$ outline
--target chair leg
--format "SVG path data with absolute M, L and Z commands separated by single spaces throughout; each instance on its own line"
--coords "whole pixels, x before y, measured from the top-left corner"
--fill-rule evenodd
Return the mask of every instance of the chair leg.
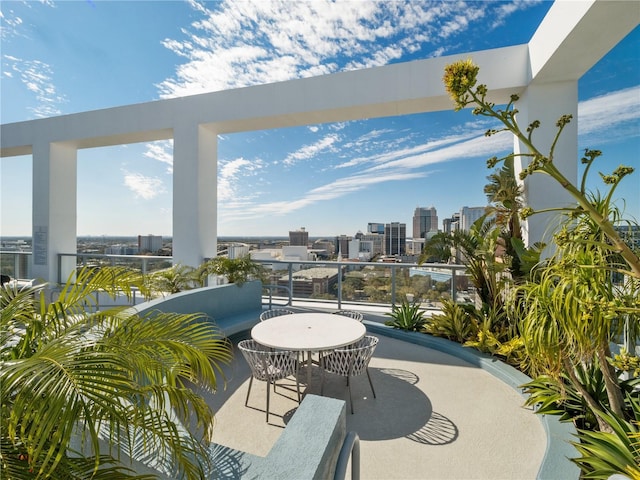
M 299 382 L 297 374 L 297 371 L 296 374 L 296 380 L 297 396 L 297 400 L 299 404 L 301 401 L 301 396 Z
M 348 387 L 350 404 L 351 408 L 351 414 L 355 413 L 354 412 L 352 395 L 350 382 L 348 382 Z M 346 378 L 349 379 L 349 377 Z
M 368 368 L 367 367 L 366 372 L 369 382 L 370 386 L 373 393 L 374 398 L 376 398 L 376 395 L 371 378 Z
M 246 398 L 245 402 L 245 406 L 249 405 L 248 404 L 249 395 L 251 390 L 253 380 L 253 376 L 251 376 Z
M 269 383 L 270 383 L 267 379 L 267 386 L 266 390 L 267 394 L 266 397 L 266 421 L 268 424 L 269 416 L 270 394 L 270 387 Z M 275 386 L 275 381 L 274 384 Z

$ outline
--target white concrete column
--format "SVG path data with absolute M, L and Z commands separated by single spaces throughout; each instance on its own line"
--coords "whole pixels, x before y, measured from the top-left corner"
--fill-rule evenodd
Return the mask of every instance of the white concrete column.
M 33 274 L 36 279 L 57 282 L 59 278 L 64 283 L 71 272 L 75 271 L 76 257 L 68 257 L 63 260 L 59 272 L 58 253 L 77 253 L 76 227 L 77 213 L 77 148 L 68 145 L 43 141 L 33 145 L 33 211 L 32 216 L 33 232 Z
M 537 119 L 542 123 L 533 135 L 532 142 L 541 153 L 547 155 L 557 132 L 556 122 L 562 115 L 569 114 L 573 115 L 572 122 L 565 126 L 561 136 L 555 147 L 553 162 L 571 183 L 576 183 L 578 170 L 577 131 L 578 118 L 577 113 L 577 81 L 569 81 L 538 85 L 534 84 L 529 85 L 516 104 L 518 110 L 517 119 L 520 128 L 525 132 L 528 125 Z M 527 177 L 524 183 L 524 193 L 526 204 L 535 210 L 575 205 L 575 201 L 558 182 L 544 174 L 537 173 Z M 523 222 L 523 236 L 526 244 L 531 245 L 539 240 L 550 244 L 552 234 L 561 218 L 558 213 L 534 214 Z M 527 157 L 516 157 L 515 166 L 516 176 L 530 162 Z M 526 152 L 525 148 L 516 138 L 514 148 L 515 153 Z
M 174 130 L 173 197 L 173 262 L 196 267 L 201 264 L 204 258 L 216 257 L 217 252 L 217 133 L 203 125 L 192 124 L 176 126 Z

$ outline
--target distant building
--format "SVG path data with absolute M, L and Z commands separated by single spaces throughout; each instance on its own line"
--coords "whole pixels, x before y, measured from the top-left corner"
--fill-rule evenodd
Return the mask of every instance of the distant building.
M 332 256 L 335 252 L 335 246 L 334 242 L 324 239 L 319 239 L 314 241 L 312 245 L 312 252 L 319 257 L 324 258 L 328 258 Z
M 355 237 L 360 240 L 361 250 L 365 251 L 370 253 L 370 258 L 379 255 L 383 254 L 384 248 L 384 229 L 382 233 L 371 233 L 363 234 L 362 232 L 358 232 Z
M 461 208 L 459 216 L 460 222 L 459 229 L 466 232 L 470 231 L 471 226 L 486 213 L 486 207 L 469 207 L 465 206 Z
M 335 254 L 341 254 L 343 258 L 349 258 L 349 243 L 352 239 L 352 237 L 345 235 L 340 235 L 335 238 Z
M 296 271 L 292 276 L 293 291 L 292 294 L 297 297 L 309 297 L 333 293 L 338 281 L 338 270 L 335 268 L 318 267 Z M 289 287 L 289 274 L 279 277 L 276 284 L 285 287 Z
M 116 255 L 135 255 L 141 253 L 138 248 L 130 245 L 120 244 L 113 244 L 115 245 L 110 245 L 105 248 L 105 254 Z
M 249 254 L 250 250 L 250 246 L 246 244 L 242 243 L 233 243 L 228 246 L 228 251 L 227 255 L 229 259 L 236 259 L 241 258 Z
M 282 249 L 281 260 L 290 261 L 296 261 L 294 260 L 304 261 L 311 260 L 307 246 L 283 246 Z
M 309 234 L 303 227 L 298 230 L 289 232 L 289 246 L 302 246 L 307 247 L 309 242 Z
M 443 221 L 443 232 L 446 234 L 450 234 L 455 231 L 459 229 L 460 221 L 460 213 L 455 213 L 449 218 L 445 218 Z
M 368 223 L 367 232 L 367 233 L 384 235 L 385 230 L 385 224 L 383 223 Z
M 428 232 L 438 232 L 438 218 L 436 208 L 432 206 L 433 207 L 417 207 L 414 212 L 413 221 L 413 239 L 428 238 Z
M 353 238 L 349 243 L 349 253 L 348 258 L 349 260 L 368 261 L 371 259 L 372 255 L 371 250 L 372 252 L 373 245 L 371 241 L 364 241 L 358 238 Z
M 152 234 L 145 236 L 138 235 L 138 253 L 152 252 L 150 253 L 156 252 L 162 248 L 163 244 L 162 236 L 156 236 Z
M 384 255 L 404 255 L 406 252 L 406 223 L 393 222 L 385 225 L 384 230 Z
M 621 238 L 627 245 L 633 249 L 640 249 L 640 225 L 626 225 L 622 224 L 614 226 L 615 230 L 617 231 Z

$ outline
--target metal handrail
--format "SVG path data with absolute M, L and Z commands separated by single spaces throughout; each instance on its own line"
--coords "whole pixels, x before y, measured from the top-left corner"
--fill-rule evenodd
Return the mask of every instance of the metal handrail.
M 279 285 L 263 285 L 262 288 L 268 290 L 268 295 L 269 299 L 268 304 L 269 309 L 271 309 L 273 302 L 273 291 L 281 289 L 286 291 L 288 295 L 288 302 L 284 305 L 291 306 L 292 304 L 292 292 L 290 288 L 285 286 Z
M 358 433 L 351 431 L 346 434 L 346 436 L 340 451 L 337 462 L 334 476 L 334 480 L 344 480 L 346 477 L 346 473 L 349 460 L 351 458 L 351 480 L 360 480 L 360 443 Z

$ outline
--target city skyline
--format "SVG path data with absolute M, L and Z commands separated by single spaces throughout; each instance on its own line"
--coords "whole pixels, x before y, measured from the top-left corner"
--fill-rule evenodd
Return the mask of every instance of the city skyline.
M 2 2 L 2 123 L 76 112 L 439 56 L 527 43 L 552 2 L 471 2 L 451 4 L 436 2 L 204 2 Z M 304 226 L 313 236 L 325 237 L 364 231 L 368 222 L 411 224 L 414 208 L 435 206 L 441 222 L 464 207 L 486 206 L 483 187 L 490 172 L 485 166 L 486 158 L 511 152 L 512 139 L 506 133 L 485 139 L 484 132 L 495 125 L 475 119 L 468 110 L 449 111 L 219 136 L 218 236 L 286 236 L 288 232 Z M 149 234 L 171 236 L 172 168 L 171 141 L 78 151 L 78 236 Z M 629 216 L 640 218 L 640 54 L 640 27 L 635 30 L 579 80 L 579 149 L 596 148 L 605 153 L 597 169 L 607 174 L 621 163 L 633 166 L 637 171 L 617 190 Z M 31 157 L 1 158 L 2 236 L 31 235 Z M 589 185 L 593 189 L 601 184 L 595 174 Z M 313 16 L 314 22 L 299 21 Z

